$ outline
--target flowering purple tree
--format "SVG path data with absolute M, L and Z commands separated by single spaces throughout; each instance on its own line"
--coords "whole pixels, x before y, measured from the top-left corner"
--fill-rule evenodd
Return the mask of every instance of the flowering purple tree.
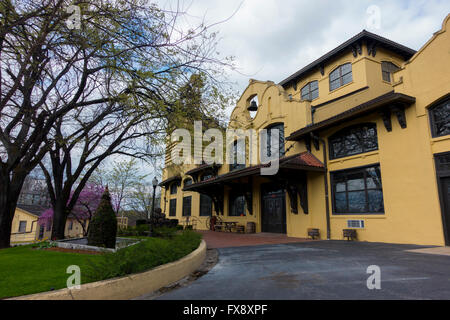
M 70 217 L 74 218 L 79 222 L 83 229 L 83 235 L 86 236 L 88 232 L 89 227 L 86 222 L 91 219 L 100 202 L 101 197 L 105 190 L 103 186 L 91 183 L 86 185 L 84 189 L 82 190 L 74 207 L 69 216 Z M 47 225 L 52 223 L 54 212 L 52 208 L 50 208 L 43 212 L 39 219 L 39 223 L 42 225 Z

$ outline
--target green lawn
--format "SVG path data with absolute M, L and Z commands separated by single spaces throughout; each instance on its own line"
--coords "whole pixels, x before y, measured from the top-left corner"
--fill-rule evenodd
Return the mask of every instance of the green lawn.
M 34 249 L 29 246 L 24 246 L 5 249 L 0 250 L 0 299 L 34 293 L 65 288 L 67 279 L 71 275 L 66 273 L 68 265 L 78 265 L 81 270 L 81 282 L 85 283 L 120 276 L 127 274 L 145 271 L 159 265 L 180 259 L 197 248 L 202 237 L 198 234 L 193 232 L 185 232 L 170 239 L 152 238 L 114 253 L 95 255 L 68 253 Z

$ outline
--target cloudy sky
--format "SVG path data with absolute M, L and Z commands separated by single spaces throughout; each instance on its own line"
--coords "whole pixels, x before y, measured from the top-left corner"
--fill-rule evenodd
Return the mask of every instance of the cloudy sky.
M 179 5 L 189 13 L 193 21 L 204 18 L 207 24 L 227 20 L 215 27 L 221 39 L 219 49 L 222 54 L 235 56 L 238 70 L 229 75 L 236 84 L 236 90 L 242 92 L 247 85 L 249 78 L 279 82 L 301 68 L 355 35 L 365 29 L 417 50 L 441 27 L 443 20 L 450 11 L 450 0 L 413 0 L 409 1 L 391 0 L 387 1 L 313 0 L 180 0 Z M 161 6 L 174 6 L 175 0 L 160 0 Z

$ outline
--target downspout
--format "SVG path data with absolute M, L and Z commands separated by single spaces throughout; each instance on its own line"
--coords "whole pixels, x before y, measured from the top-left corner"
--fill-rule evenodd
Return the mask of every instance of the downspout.
M 330 223 L 330 215 L 329 202 L 328 181 L 328 176 L 327 157 L 326 144 L 325 140 L 311 133 L 311 138 L 316 140 L 322 143 L 323 151 L 323 161 L 325 170 L 324 177 L 325 198 L 326 212 L 326 220 L 327 236 L 327 240 L 330 240 L 331 236 Z

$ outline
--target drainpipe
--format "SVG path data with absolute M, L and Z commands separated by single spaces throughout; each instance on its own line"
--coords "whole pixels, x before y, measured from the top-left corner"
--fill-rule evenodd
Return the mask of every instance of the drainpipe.
M 330 240 L 331 236 L 330 223 L 330 215 L 329 202 L 328 181 L 328 174 L 327 159 L 326 142 L 321 138 L 311 133 L 311 138 L 316 140 L 322 143 L 323 153 L 323 161 L 325 169 L 324 180 L 325 193 L 326 215 L 327 240 Z

